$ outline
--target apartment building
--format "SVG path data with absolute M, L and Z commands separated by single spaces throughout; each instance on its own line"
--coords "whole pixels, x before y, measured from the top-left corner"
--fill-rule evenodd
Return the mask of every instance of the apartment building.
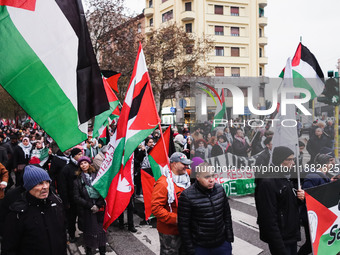
M 267 39 L 265 36 L 265 28 L 267 24 L 267 19 L 264 14 L 264 10 L 267 4 L 267 0 L 235 0 L 231 1 L 219 0 L 146 0 L 146 7 L 144 11 L 145 19 L 145 34 L 148 35 L 154 30 L 166 26 L 168 22 L 175 22 L 184 26 L 186 31 L 197 36 L 206 35 L 213 39 L 215 43 L 215 50 L 209 54 L 207 65 L 211 66 L 213 71 L 210 76 L 231 77 L 257 77 L 265 75 L 265 69 L 268 62 L 265 52 L 265 45 L 267 45 Z M 264 103 L 264 98 L 258 98 L 259 107 L 263 107 Z M 257 94 L 263 95 L 264 85 L 259 87 L 260 92 Z M 209 109 L 209 101 L 207 106 Z

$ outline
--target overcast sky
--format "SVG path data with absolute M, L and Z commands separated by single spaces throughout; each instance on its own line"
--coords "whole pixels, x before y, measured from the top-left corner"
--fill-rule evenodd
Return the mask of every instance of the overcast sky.
M 268 24 L 265 30 L 265 36 L 268 37 L 268 44 L 265 49 L 268 62 L 266 76 L 273 77 L 277 77 L 286 63 L 287 58 L 293 56 L 300 40 L 300 36 L 302 36 L 302 43 L 309 48 L 311 52 L 315 55 L 326 77 L 328 70 L 336 70 L 337 61 L 340 56 L 340 0 L 268 0 L 268 4 L 265 10 L 265 16 L 268 17 Z M 136 13 L 140 14 L 145 6 L 145 0 L 125 0 L 126 6 Z

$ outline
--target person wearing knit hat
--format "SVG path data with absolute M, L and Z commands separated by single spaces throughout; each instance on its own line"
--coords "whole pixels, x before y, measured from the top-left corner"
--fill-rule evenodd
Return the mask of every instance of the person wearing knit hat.
M 272 160 L 273 165 L 268 168 L 268 171 L 274 172 L 278 178 L 267 178 L 274 175 L 264 176 L 255 188 L 255 200 L 258 217 L 258 222 L 260 233 L 260 239 L 268 244 L 271 254 L 297 254 L 297 243 L 300 239 L 300 227 L 299 200 L 304 201 L 304 191 L 298 188 L 295 183 L 290 180 L 290 173 L 293 169 L 295 157 L 293 151 L 287 147 L 283 146 L 278 146 L 273 149 Z
M 102 227 L 104 219 L 105 201 L 98 192 L 98 191 L 93 188 L 92 183 L 96 176 L 97 172 L 91 164 L 90 158 L 86 156 L 82 156 L 78 161 L 79 168 L 76 174 L 76 178 L 74 181 L 74 200 L 77 205 L 78 211 L 78 227 L 83 233 L 83 238 L 86 254 L 94 254 L 95 249 L 99 248 L 100 255 L 106 254 L 106 243 L 107 239 L 106 234 Z
M 92 163 L 90 158 L 86 156 L 83 156 L 78 159 L 78 164 L 79 166 L 81 162 L 84 161 L 88 162 L 90 165 Z
M 64 211 L 61 199 L 49 189 L 51 180 L 47 172 L 42 168 L 32 165 L 27 165 L 24 170 L 24 176 L 23 174 L 25 192 L 9 206 L 10 210 L 6 217 L 6 220 L 3 227 L 3 238 L 1 246 L 1 254 L 35 254 L 39 255 L 52 254 L 56 254 L 67 255 L 66 243 L 66 233 Z
M 70 154 L 72 157 L 73 158 L 79 154 L 80 156 L 80 152 L 82 157 L 83 153 L 82 150 L 76 147 L 72 149 L 70 153 Z
M 43 169 L 34 165 L 27 165 L 24 170 L 23 180 L 24 182 L 23 187 L 34 196 L 40 199 L 43 199 L 47 197 L 49 192 L 49 185 L 51 181 L 51 180 L 47 172 Z M 39 188 L 38 188 L 34 186 L 39 186 Z M 41 184 L 45 184 L 46 185 L 41 185 Z M 31 193 L 35 192 L 35 194 Z

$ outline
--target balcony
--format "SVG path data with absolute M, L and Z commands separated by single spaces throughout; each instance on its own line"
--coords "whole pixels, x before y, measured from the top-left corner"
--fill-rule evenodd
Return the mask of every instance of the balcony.
M 160 4 L 160 8 L 159 11 L 161 12 L 173 6 L 174 6 L 174 0 L 168 0 Z
M 267 17 L 259 17 L 258 20 L 260 26 L 266 26 L 268 22 L 268 21 Z
M 264 64 L 262 65 L 268 64 L 268 58 L 266 57 L 259 57 L 259 64 Z
M 181 19 L 183 22 L 190 21 L 194 20 L 195 18 L 195 13 L 192 11 L 184 11 L 186 12 L 182 12 L 181 15 Z
M 268 43 L 268 38 L 266 37 L 260 37 L 259 36 L 258 41 L 261 46 L 267 45 Z
M 148 35 L 152 33 L 153 31 L 153 26 L 149 26 L 145 28 L 145 34 Z
M 267 0 L 258 0 L 259 6 L 261 8 L 263 8 L 267 6 Z
M 241 24 L 249 24 L 250 20 L 248 16 L 238 16 L 224 15 L 206 14 L 206 21 L 210 23 L 222 23 Z
M 211 35 L 215 43 L 219 43 L 226 44 L 224 43 L 239 44 L 249 44 L 250 42 L 250 41 L 249 37 L 241 36 L 230 36 L 226 35 L 222 36 Z
M 145 17 L 149 17 L 153 16 L 154 12 L 154 8 L 145 8 L 144 13 Z

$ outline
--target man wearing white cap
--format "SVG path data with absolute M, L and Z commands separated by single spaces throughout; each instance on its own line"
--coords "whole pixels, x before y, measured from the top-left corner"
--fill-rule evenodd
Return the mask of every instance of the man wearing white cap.
M 160 255 L 173 255 L 182 254 L 181 243 L 177 225 L 177 209 L 178 205 L 177 201 L 182 191 L 190 186 L 190 178 L 186 170 L 192 161 L 187 158 L 186 155 L 180 152 L 174 152 L 170 158 L 170 165 L 171 173 L 169 170 L 157 180 L 152 193 L 151 209 L 153 214 L 157 219 L 157 229 L 159 233 L 160 241 Z

